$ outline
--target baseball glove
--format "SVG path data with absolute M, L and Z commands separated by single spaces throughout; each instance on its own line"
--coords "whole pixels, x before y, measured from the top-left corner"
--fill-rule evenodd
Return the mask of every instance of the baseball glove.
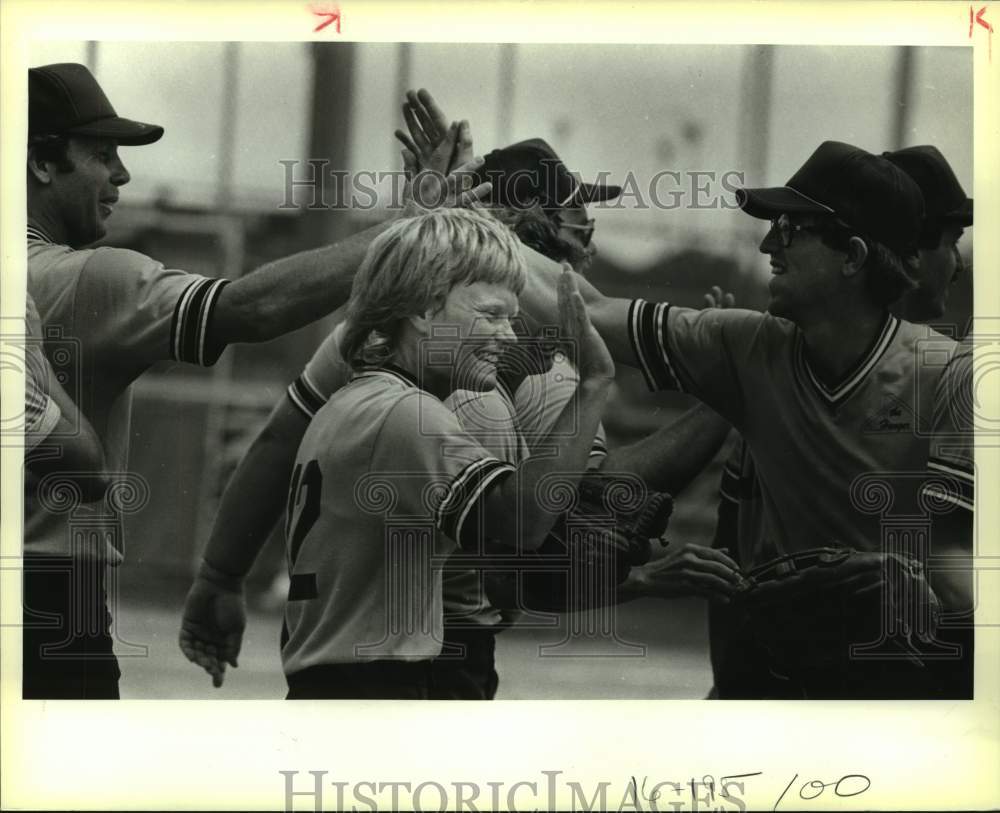
M 861 648 L 878 650 L 919 662 L 921 645 L 934 641 L 941 612 L 940 602 L 926 578 L 920 562 L 898 554 L 860 551 L 850 548 L 823 547 L 785 556 L 758 567 L 748 573 L 747 586 L 737 595 L 734 606 L 745 609 L 757 640 L 770 651 L 778 667 L 818 669 L 850 662 Z
M 632 476 L 589 471 L 581 479 L 572 506 L 562 514 L 541 546 L 535 551 L 523 553 L 516 571 L 489 572 L 486 577 L 487 592 L 492 604 L 501 609 L 564 612 L 605 605 L 615 601 L 615 589 L 626 577 L 631 567 L 646 563 L 651 558 L 651 541 L 664 533 L 673 509 L 672 497 L 668 493 L 647 491 L 641 481 Z

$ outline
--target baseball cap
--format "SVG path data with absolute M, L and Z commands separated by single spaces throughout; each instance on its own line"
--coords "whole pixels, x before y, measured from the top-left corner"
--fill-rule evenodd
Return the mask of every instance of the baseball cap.
M 770 220 L 781 214 L 806 213 L 832 215 L 862 233 L 901 253 L 910 253 L 916 249 L 925 206 L 920 189 L 910 177 L 892 162 L 857 147 L 840 142 L 828 141 L 822 143 L 783 187 L 736 190 L 737 203 L 750 216 Z
M 915 181 L 923 195 L 925 206 L 925 217 L 927 221 L 950 222 L 965 226 L 971 226 L 973 222 L 973 200 L 967 196 L 943 154 L 933 145 L 921 145 L 890 152 L 884 152 L 882 156 L 901 169 Z
M 162 126 L 135 121 L 118 116 L 112 105 L 92 74 L 85 66 L 75 63 L 59 63 L 29 69 L 29 135 L 75 135 L 111 138 L 123 145 L 145 145 L 159 140 L 164 132 Z
M 479 180 L 493 183 L 492 202 L 516 208 L 526 208 L 536 201 L 545 209 L 557 209 L 576 204 L 583 204 L 614 199 L 621 194 L 621 186 L 580 182 L 566 167 L 552 148 L 543 139 L 533 138 L 491 152 L 484 156 L 484 165 L 478 172 Z

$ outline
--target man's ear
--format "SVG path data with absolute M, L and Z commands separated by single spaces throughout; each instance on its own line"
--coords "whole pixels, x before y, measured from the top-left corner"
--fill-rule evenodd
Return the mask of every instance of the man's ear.
M 858 273 L 862 268 L 867 260 L 868 252 L 868 248 L 864 240 L 856 236 L 852 236 L 849 240 L 847 248 L 847 255 L 845 259 L 842 272 L 845 277 L 851 277 Z
M 37 152 L 34 148 L 28 147 L 27 168 L 29 175 L 34 177 L 38 183 L 46 185 L 51 183 L 52 173 L 49 168 L 51 163 L 38 158 Z

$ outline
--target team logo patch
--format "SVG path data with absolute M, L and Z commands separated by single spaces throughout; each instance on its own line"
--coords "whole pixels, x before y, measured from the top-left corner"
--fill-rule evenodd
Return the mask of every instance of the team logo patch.
M 886 394 L 877 410 L 862 424 L 862 431 L 867 434 L 876 433 L 895 433 L 913 430 L 914 414 L 909 404 L 894 396 Z

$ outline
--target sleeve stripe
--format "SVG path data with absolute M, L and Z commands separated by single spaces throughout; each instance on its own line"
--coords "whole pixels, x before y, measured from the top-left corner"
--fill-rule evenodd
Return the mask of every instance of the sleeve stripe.
M 190 284 L 183 292 L 176 305 L 171 330 L 171 347 L 172 357 L 176 360 L 204 365 L 214 363 L 215 359 L 207 351 L 207 338 L 211 315 L 221 289 L 229 282 L 224 279 L 198 279 Z
M 974 474 L 970 469 L 960 467 L 960 464 L 953 461 L 946 461 L 939 458 L 933 458 L 928 461 L 928 469 L 939 472 L 962 479 L 974 485 Z
M 740 493 L 740 477 L 727 470 L 724 470 L 719 487 L 719 492 L 720 496 L 734 502 L 738 502 Z
M 326 402 L 315 386 L 309 379 L 307 373 L 303 372 L 297 379 L 290 384 L 287 390 L 288 396 L 294 405 L 309 419 L 313 418 Z
M 923 487 L 922 492 L 927 495 L 954 504 L 970 511 L 974 511 L 974 504 L 971 499 L 967 499 L 963 496 L 949 492 L 936 485 L 930 484 Z
M 448 492 L 438 507 L 436 524 L 439 529 L 453 540 L 459 541 L 462 526 L 470 510 L 485 491 L 500 475 L 515 471 L 514 466 L 494 458 L 484 458 L 473 462 L 455 477 L 449 487 Z
M 40 413 L 36 415 L 34 420 L 28 421 L 26 415 L 25 438 L 25 449 L 30 450 L 36 447 L 54 431 L 62 415 L 61 410 L 55 402 L 46 397 Z
M 665 325 L 670 306 L 666 303 L 651 304 L 643 300 L 634 300 L 629 309 L 629 336 L 633 351 L 650 390 L 675 389 L 683 391 L 680 382 L 670 364 L 665 339 Z

